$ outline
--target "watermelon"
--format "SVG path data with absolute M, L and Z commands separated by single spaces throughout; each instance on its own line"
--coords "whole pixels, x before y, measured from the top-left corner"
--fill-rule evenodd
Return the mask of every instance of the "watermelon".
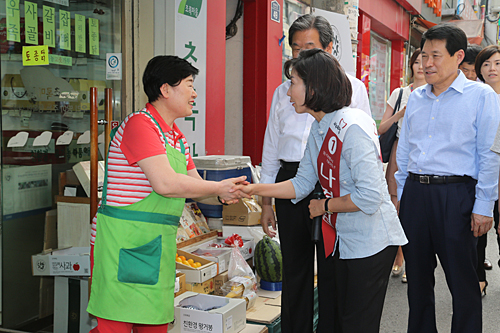
M 280 246 L 276 241 L 266 235 L 256 244 L 254 255 L 255 267 L 258 274 L 263 280 L 270 282 L 282 282 L 282 255 L 281 251 Z

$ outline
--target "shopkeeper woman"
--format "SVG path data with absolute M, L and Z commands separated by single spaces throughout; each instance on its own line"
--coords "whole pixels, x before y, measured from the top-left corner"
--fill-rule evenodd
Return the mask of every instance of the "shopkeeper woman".
M 326 253 L 317 255 L 334 255 L 335 281 L 336 288 L 335 295 L 328 295 L 337 300 L 337 309 L 334 315 L 332 332 L 379 332 L 380 321 L 389 277 L 398 246 L 406 244 L 407 240 L 398 219 L 395 207 L 391 202 L 384 176 L 375 122 L 361 110 L 350 108 L 352 89 L 348 79 L 337 60 L 331 55 L 319 49 L 302 50 L 297 59 L 290 60 L 285 66 L 285 73 L 291 80 L 291 85 L 287 93 L 297 113 L 309 113 L 316 119 L 311 128 L 304 155 L 296 176 L 290 180 L 273 184 L 260 184 L 240 186 L 245 193 L 292 200 L 295 204 L 314 190 L 315 184 L 319 181 L 327 199 L 312 200 L 309 206 L 311 217 L 322 216 L 322 228 Z M 280 226 L 286 228 L 286 223 Z
M 149 102 L 143 110 L 129 114 L 112 135 L 106 169 L 106 175 L 101 204 L 93 223 L 91 238 L 92 281 L 88 312 L 98 318 L 98 326 L 90 332 L 106 333 L 154 332 L 167 332 L 168 323 L 174 320 L 174 298 L 176 235 L 178 223 L 183 210 L 185 198 L 205 198 L 203 202 L 215 204 L 236 202 L 239 197 L 245 195 L 238 191 L 230 193 L 235 184 L 245 181 L 246 176 L 215 182 L 202 180 L 195 167 L 185 137 L 173 121 L 191 115 L 196 95 L 194 88 L 194 78 L 199 71 L 185 60 L 174 56 L 157 56 L 150 60 L 143 75 L 143 83 Z

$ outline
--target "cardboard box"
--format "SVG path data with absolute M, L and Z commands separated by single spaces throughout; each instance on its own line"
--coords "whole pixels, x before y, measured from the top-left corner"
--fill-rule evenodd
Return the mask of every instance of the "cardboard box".
M 251 324 L 247 323 L 246 328 L 239 333 L 269 333 L 268 328 L 264 325 Z
M 186 288 L 186 280 L 185 275 L 186 274 L 178 272 L 180 273 L 176 273 L 176 280 L 174 290 L 174 297 L 176 297 L 182 294 L 187 291 Z
M 254 233 L 258 234 L 262 232 L 262 227 L 261 225 L 255 226 L 243 226 L 227 225 L 223 225 L 222 232 L 223 230 L 223 238 L 226 238 L 230 236 L 235 233 L 239 235 L 244 239 L 254 239 Z
M 57 232 L 58 246 L 59 248 L 78 247 L 86 247 L 89 243 L 89 236 L 91 232 L 90 215 L 90 204 L 74 203 L 57 201 Z
M 212 278 L 208 280 L 201 283 L 186 283 L 186 290 L 202 294 L 206 294 L 213 295 L 214 293 L 214 278 Z
M 246 326 L 246 301 L 241 299 L 232 299 L 218 296 L 198 294 L 191 292 L 187 292 L 174 299 L 175 313 L 175 319 L 173 324 L 169 324 L 168 328 L 168 332 L 175 333 L 193 332 L 202 333 L 216 332 L 225 333 L 236 333 L 242 331 Z M 180 307 L 192 305 L 203 310 L 198 310 Z M 203 309 L 209 309 L 214 307 L 218 307 L 204 312 Z
M 266 324 L 270 324 L 276 321 L 280 317 L 281 313 L 281 307 L 275 305 L 278 300 L 270 298 L 261 297 L 257 297 L 256 301 L 253 307 L 249 308 L 246 313 L 247 320 L 252 322 Z
M 198 268 L 189 267 L 178 262 L 176 262 L 176 269 L 186 275 L 186 283 L 201 283 L 206 281 L 216 276 L 218 268 L 216 263 L 197 256 L 185 251 L 178 249 L 177 252 L 179 256 L 183 256 L 187 259 L 192 259 L 196 262 L 201 262 L 202 266 Z
M 32 256 L 32 271 L 34 276 L 83 276 L 90 276 L 90 247 L 76 247 L 51 251 L 50 252 L 37 254 Z
M 217 275 L 227 271 L 229 265 L 229 261 L 231 256 L 231 248 L 216 248 L 202 247 L 204 248 L 199 248 L 193 251 L 192 249 L 187 251 L 198 256 L 203 258 L 218 263 L 218 270 Z
M 90 196 L 90 171 L 91 167 L 90 165 L 90 161 L 82 161 L 72 166 L 73 170 L 86 193 L 89 198 Z M 102 195 L 102 188 L 104 182 L 105 166 L 104 161 L 98 161 L 98 186 L 101 190 L 98 190 L 98 196 L 100 199 Z
M 255 200 L 251 199 L 247 199 L 243 198 L 237 204 L 224 206 L 222 213 L 223 220 L 223 224 L 232 225 L 260 225 L 260 221 L 262 209 Z
M 84 278 L 55 276 L 55 289 L 54 294 L 55 298 L 54 307 L 54 333 L 63 333 L 70 332 L 87 333 L 97 325 L 97 320 L 89 315 L 86 310 L 88 303 L 88 280 Z
M 224 294 L 221 288 L 225 282 L 226 282 L 229 280 L 228 273 L 227 271 L 223 273 L 218 275 L 214 278 L 214 295 L 223 296 L 224 296 Z
M 54 277 L 48 276 L 40 277 L 39 305 L 39 319 L 53 314 L 54 306 Z M 49 251 L 49 250 L 57 248 L 57 210 L 50 210 L 45 213 L 44 239 L 43 246 L 44 253 Z

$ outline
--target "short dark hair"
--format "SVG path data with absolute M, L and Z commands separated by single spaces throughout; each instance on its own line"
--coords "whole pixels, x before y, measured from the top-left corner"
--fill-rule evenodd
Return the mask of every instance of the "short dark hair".
M 464 31 L 453 24 L 449 23 L 443 23 L 432 27 L 425 32 L 422 36 L 420 47 L 422 51 L 426 40 L 444 40 L 446 43 L 446 48 L 450 56 L 453 56 L 457 51 L 462 50 L 466 51 L 467 47 L 467 37 Z
M 198 73 L 198 69 L 191 65 L 188 61 L 176 56 L 166 55 L 162 55 L 160 56 L 156 56 L 149 61 L 143 73 L 143 81 L 144 91 L 148 97 L 150 103 L 155 101 L 161 96 L 160 88 L 166 83 L 173 87 L 179 85 L 182 80 L 192 75 L 193 79 Z
M 339 63 L 334 56 L 318 48 L 302 50 L 297 58 L 289 60 L 285 63 L 285 74 L 290 80 L 292 67 L 303 81 L 306 89 L 304 105 L 317 112 L 322 111 L 326 113 L 331 113 L 351 104 L 352 89 L 350 81 Z
M 460 65 L 464 63 L 464 62 L 469 64 L 470 65 L 474 65 L 476 61 L 476 59 L 478 55 L 481 51 L 482 49 L 480 46 L 476 45 L 469 45 L 466 50 L 464 59 Z
M 500 53 L 500 46 L 496 45 L 490 45 L 486 47 L 477 55 L 475 63 L 475 71 L 478 78 L 483 82 L 485 82 L 483 75 L 481 73 L 481 68 L 484 62 L 490 58 L 496 53 Z
M 410 68 L 412 75 L 411 77 L 413 78 L 414 77 L 414 73 L 413 66 L 414 64 L 421 52 L 421 49 L 419 48 L 417 48 L 412 55 L 410 59 Z
M 321 16 L 317 16 L 310 14 L 305 14 L 295 20 L 292 24 L 289 29 L 289 45 L 292 46 L 293 41 L 293 37 L 295 32 L 308 30 L 312 29 L 316 29 L 319 34 L 319 38 L 323 49 L 328 48 L 329 43 L 333 41 L 333 31 L 331 26 L 328 20 Z

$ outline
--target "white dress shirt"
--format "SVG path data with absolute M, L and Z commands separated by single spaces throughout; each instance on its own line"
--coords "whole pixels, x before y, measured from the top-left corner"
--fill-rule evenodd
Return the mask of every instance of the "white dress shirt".
M 280 167 L 280 160 L 291 162 L 298 162 L 302 159 L 313 120 L 315 120 L 313 116 L 309 114 L 297 114 L 291 103 L 287 92 L 290 86 L 290 79 L 283 83 L 275 90 L 272 101 L 269 118 L 265 134 L 262 158 L 262 167 L 260 183 L 274 183 Z M 346 74 L 352 85 L 352 95 L 350 107 L 360 109 L 364 111 L 371 117 L 371 113 L 366 88 L 360 80 L 346 73 Z

